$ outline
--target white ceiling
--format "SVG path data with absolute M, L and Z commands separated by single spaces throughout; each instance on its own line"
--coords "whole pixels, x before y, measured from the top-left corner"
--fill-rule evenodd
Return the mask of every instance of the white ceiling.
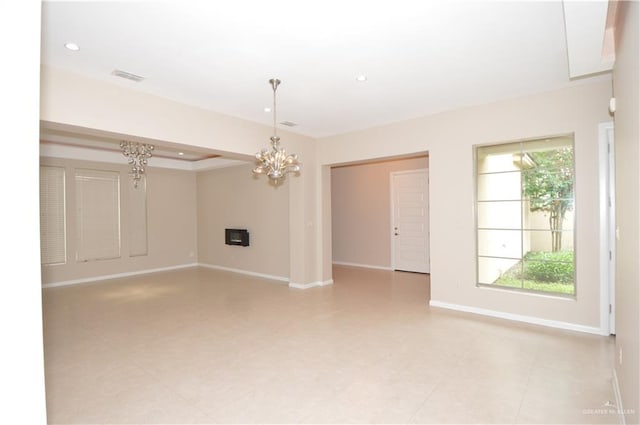
M 263 109 L 271 104 L 272 92 L 267 80 L 276 76 L 283 81 L 278 91 L 278 121 L 292 121 L 299 125 L 290 130 L 314 137 L 322 137 L 467 106 L 579 84 L 585 80 L 570 80 L 562 1 L 430 1 L 324 0 L 320 2 L 292 1 L 233 1 L 115 2 L 43 2 L 41 63 L 120 85 L 268 125 L 273 117 Z M 145 77 L 138 83 L 110 75 L 114 68 Z M 66 42 L 76 42 L 81 48 L 76 53 L 64 48 Z M 590 54 L 600 56 L 599 34 Z M 355 80 L 362 73 L 369 78 L 364 84 Z

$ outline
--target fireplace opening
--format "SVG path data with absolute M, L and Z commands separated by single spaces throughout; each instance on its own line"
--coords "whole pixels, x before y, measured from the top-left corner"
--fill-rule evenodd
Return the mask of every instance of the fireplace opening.
M 250 242 L 249 233 L 246 229 L 234 229 L 227 228 L 225 231 L 225 244 L 229 245 L 248 246 L 250 245 L 249 240 Z

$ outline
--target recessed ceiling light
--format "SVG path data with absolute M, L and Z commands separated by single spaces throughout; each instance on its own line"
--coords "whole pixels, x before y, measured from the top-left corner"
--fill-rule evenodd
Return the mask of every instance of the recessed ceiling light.
M 179 157 L 180 156 L 183 156 L 184 154 L 184 152 L 178 152 Z
M 363 82 L 367 81 L 367 76 L 365 75 L 360 75 L 356 77 L 356 80 L 359 82 Z
M 264 109 L 264 113 L 265 111 L 266 113 L 271 112 L 272 109 L 269 107 L 265 107 Z
M 69 42 L 71 43 L 66 43 L 65 46 L 68 49 L 74 51 L 78 51 L 80 48 L 78 44 Z

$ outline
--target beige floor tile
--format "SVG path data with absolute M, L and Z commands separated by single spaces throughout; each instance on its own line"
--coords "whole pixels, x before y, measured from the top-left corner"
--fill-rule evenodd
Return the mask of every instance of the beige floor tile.
M 512 369 L 513 374 L 498 373 L 492 368 L 484 373 L 471 373 L 471 369 L 465 366 L 457 368 L 436 387 L 424 403 L 411 419 L 411 423 L 511 423 L 515 421 L 526 386 L 526 373 Z
M 516 423 L 561 423 L 572 424 L 605 423 L 618 424 L 618 417 L 610 411 L 616 408 L 608 407 L 609 403 L 615 403 L 611 379 L 601 379 L 601 373 L 583 375 L 579 380 L 572 377 L 573 371 L 569 373 L 559 373 L 557 369 L 550 367 L 536 367 L 532 372 L 523 399 Z
M 334 285 L 302 291 L 290 289 L 287 285 L 226 272 L 196 268 L 44 290 L 43 299 L 47 408 L 49 423 L 508 423 L 607 423 L 612 417 L 602 414 L 602 404 L 612 399 L 611 382 L 612 339 L 526 325 L 428 307 L 429 279 L 427 275 L 335 266 Z

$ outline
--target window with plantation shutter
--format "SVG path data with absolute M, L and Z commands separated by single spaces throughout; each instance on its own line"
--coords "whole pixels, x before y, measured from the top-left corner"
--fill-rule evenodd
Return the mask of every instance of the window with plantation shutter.
M 77 169 L 75 173 L 76 199 L 76 215 L 77 261 L 85 261 L 109 259 L 120 257 L 120 213 L 119 172 L 83 169 Z
M 146 178 L 144 175 L 135 188 L 133 184 L 128 184 L 129 200 L 129 248 L 130 256 L 143 256 L 148 254 L 147 219 L 147 208 L 146 203 L 147 199 L 146 182 Z
M 41 264 L 45 265 L 62 264 L 66 263 L 66 234 L 65 211 L 65 169 L 61 167 L 45 166 L 40 166 L 40 231 L 41 253 Z

